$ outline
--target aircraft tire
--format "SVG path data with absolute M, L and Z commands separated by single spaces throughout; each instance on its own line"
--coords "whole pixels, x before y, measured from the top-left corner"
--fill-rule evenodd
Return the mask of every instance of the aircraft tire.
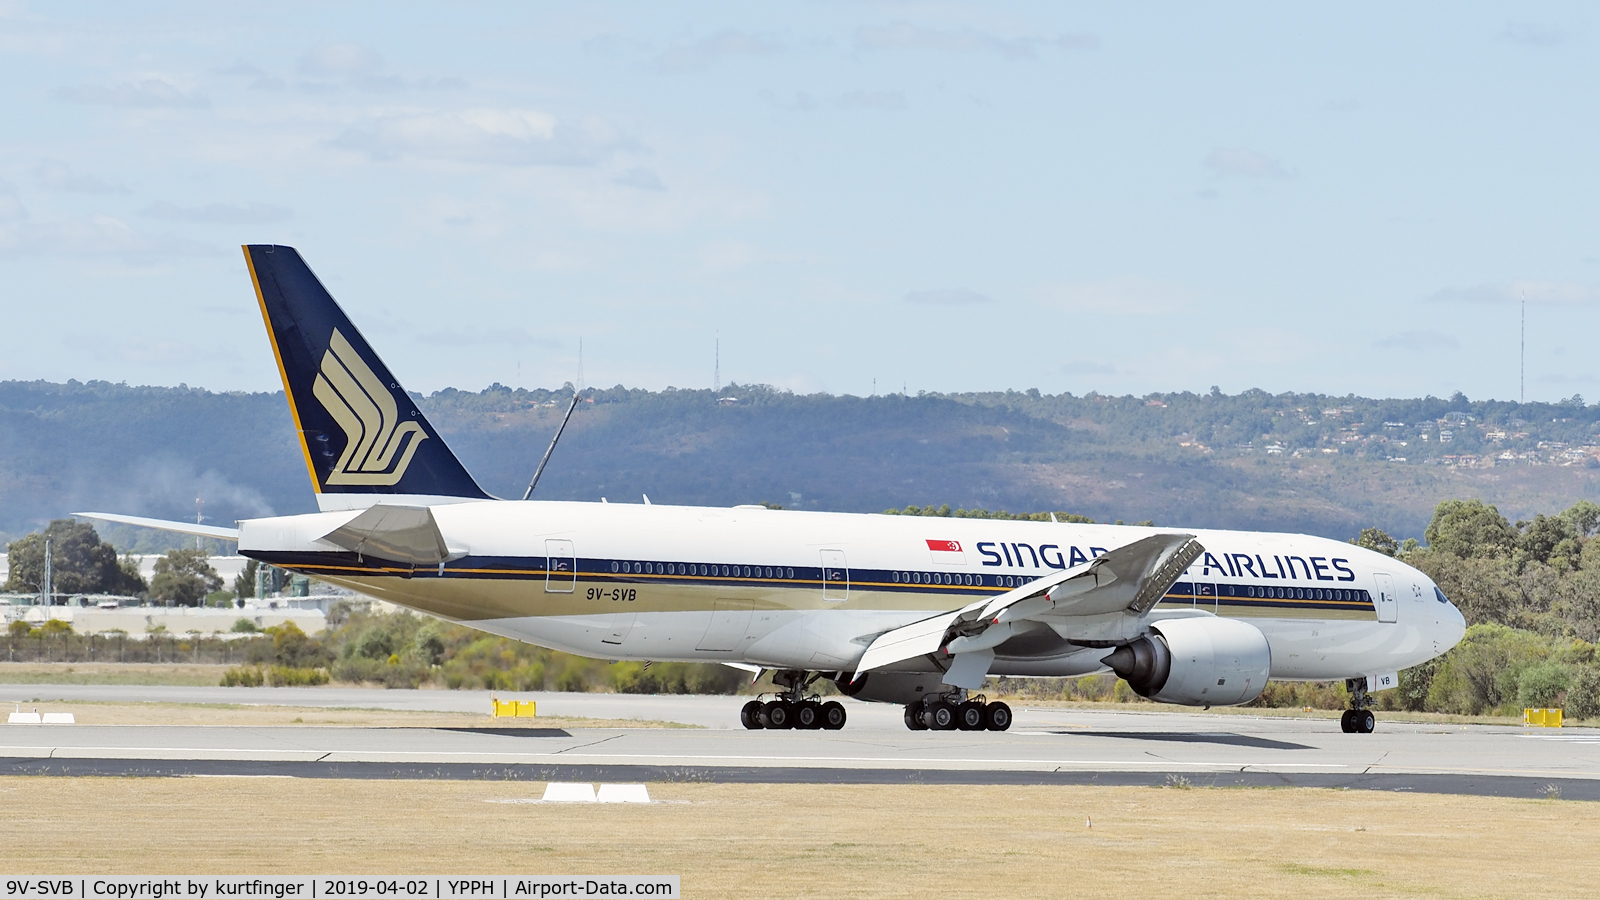
M 921 704 L 907 704 L 904 709 L 904 723 L 909 730 L 915 731 L 926 730 L 927 726 L 922 717 L 922 713 Z
M 792 708 L 782 701 L 776 700 L 765 703 L 762 709 L 762 723 L 766 728 L 777 729 L 788 729 L 793 727 L 794 717 Z
M 847 720 L 847 714 L 845 708 L 837 701 L 829 701 L 821 705 L 821 728 L 828 730 L 838 730 L 843 728 Z
M 1355 733 L 1355 728 L 1353 720 L 1356 711 L 1347 709 L 1342 713 L 1340 722 L 1341 726 L 1342 733 Z
M 760 718 L 762 703 L 757 700 L 751 700 L 740 709 L 740 721 L 744 728 L 751 730 L 757 730 L 763 728 Z
M 985 730 L 986 725 L 986 717 L 985 704 L 975 701 L 967 701 L 960 704 L 956 709 L 958 730 L 969 731 Z
M 1375 730 L 1376 719 L 1374 713 L 1369 710 L 1360 710 L 1352 717 L 1355 733 L 1370 734 Z
M 987 704 L 985 711 L 985 724 L 988 730 L 1000 732 L 1008 730 L 1011 726 L 1013 719 L 1010 707 L 1001 701 Z
M 924 705 L 923 718 L 925 725 L 931 730 L 955 730 L 958 724 L 954 708 L 949 704 L 941 701 Z
M 823 724 L 820 704 L 813 701 L 804 701 L 794 706 L 794 725 L 795 729 L 811 730 L 820 729 Z

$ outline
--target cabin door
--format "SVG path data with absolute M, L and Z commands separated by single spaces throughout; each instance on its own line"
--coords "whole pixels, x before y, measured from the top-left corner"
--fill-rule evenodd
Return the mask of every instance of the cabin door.
M 840 550 L 820 550 L 822 564 L 823 588 L 823 600 L 838 602 L 847 600 L 850 585 L 848 568 L 844 552 Z
M 572 541 L 563 539 L 547 539 L 545 543 L 548 557 L 546 592 L 555 593 L 572 593 L 575 589 L 576 567 L 575 548 Z
M 1393 623 L 1397 621 L 1399 603 L 1392 577 L 1388 574 L 1379 572 L 1374 575 L 1377 591 L 1374 600 L 1377 612 L 1378 622 Z

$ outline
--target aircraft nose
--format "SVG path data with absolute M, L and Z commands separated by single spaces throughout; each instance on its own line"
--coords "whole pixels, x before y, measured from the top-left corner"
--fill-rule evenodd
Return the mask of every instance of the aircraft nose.
M 1452 647 L 1460 641 L 1464 635 L 1466 629 L 1466 625 L 1463 613 L 1452 603 L 1448 603 L 1449 610 L 1453 617 L 1451 636 L 1452 634 L 1451 645 Z
M 1464 636 L 1466 625 L 1464 617 L 1459 609 L 1453 602 L 1446 599 L 1440 612 L 1441 631 L 1440 638 L 1440 652 L 1446 651 L 1457 645 Z M 1443 595 L 1441 591 L 1439 595 L 1442 599 Z

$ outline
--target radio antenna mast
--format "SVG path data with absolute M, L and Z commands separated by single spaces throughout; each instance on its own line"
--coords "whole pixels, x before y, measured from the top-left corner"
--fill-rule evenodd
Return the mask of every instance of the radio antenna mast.
M 525 501 L 529 499 L 549 461 L 557 444 L 581 397 L 580 393 L 575 390 L 571 403 L 563 418 L 559 427 L 549 446 L 545 452 L 522 498 Z
M 1526 324 L 1526 301 L 1524 296 L 1521 300 L 1521 321 L 1519 347 L 1519 403 L 1525 402 L 1525 346 Z

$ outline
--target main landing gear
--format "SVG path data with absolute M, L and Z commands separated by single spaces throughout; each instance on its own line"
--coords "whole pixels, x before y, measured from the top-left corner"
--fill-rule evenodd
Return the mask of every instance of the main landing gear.
M 1369 734 L 1374 731 L 1376 722 L 1375 714 L 1369 709 L 1372 699 L 1367 690 L 1367 678 L 1361 677 L 1346 679 L 1346 686 L 1350 696 L 1352 708 L 1345 711 L 1341 717 L 1341 730 L 1345 733 L 1354 733 Z
M 838 701 L 821 702 L 817 695 L 806 695 L 806 689 L 822 675 L 788 670 L 776 672 L 773 680 L 781 689 L 774 699 L 764 701 L 758 698 L 745 704 L 740 713 L 741 724 L 747 729 L 774 729 L 839 730 L 845 725 L 847 717 L 845 708 Z
M 968 697 L 964 689 L 949 694 L 928 696 L 904 707 L 904 721 L 907 728 L 914 731 L 923 730 L 1005 731 L 1012 725 L 1012 715 L 1009 706 L 1002 702 L 987 702 L 983 696 Z

